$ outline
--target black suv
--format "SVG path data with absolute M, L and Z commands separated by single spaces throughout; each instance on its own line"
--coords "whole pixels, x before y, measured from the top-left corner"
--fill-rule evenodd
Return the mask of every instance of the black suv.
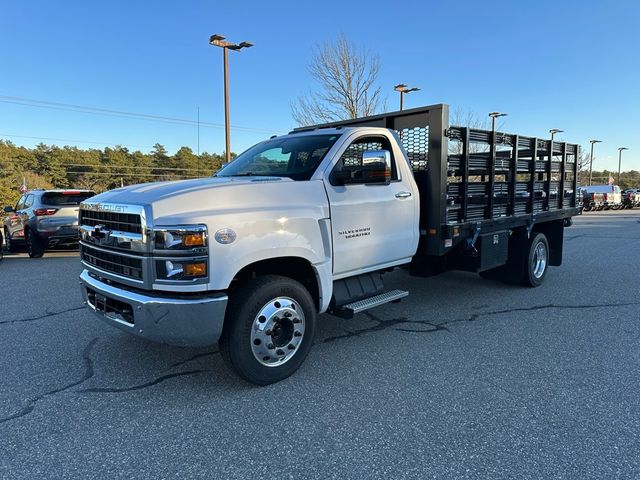
M 12 252 L 17 250 L 20 245 L 26 245 L 29 256 L 33 258 L 38 258 L 42 256 L 46 248 L 58 245 L 76 244 L 79 240 L 78 219 L 79 203 L 93 196 L 95 192 L 88 190 L 33 190 L 27 192 L 20 198 L 15 207 L 8 206 L 4 208 L 5 212 L 11 214 L 4 219 L 4 235 L 7 249 Z

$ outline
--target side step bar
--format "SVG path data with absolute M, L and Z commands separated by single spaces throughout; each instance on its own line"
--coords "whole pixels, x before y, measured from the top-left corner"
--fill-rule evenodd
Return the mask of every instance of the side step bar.
M 393 291 L 386 292 L 361 300 L 347 304 L 341 307 L 338 315 L 345 318 L 351 318 L 356 314 L 369 309 L 388 303 L 398 301 L 403 298 L 408 296 L 410 292 L 399 290 L 391 290 Z

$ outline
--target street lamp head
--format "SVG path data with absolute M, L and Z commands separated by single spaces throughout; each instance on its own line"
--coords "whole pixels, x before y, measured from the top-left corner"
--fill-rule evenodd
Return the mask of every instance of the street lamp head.
M 499 117 L 506 116 L 509 114 L 505 113 L 496 112 L 493 112 L 489 113 L 489 116 L 493 118 L 497 118 Z
M 593 144 L 598 143 L 602 143 L 602 141 L 600 140 L 593 139 L 589 141 L 591 142 L 589 143 Z
M 618 150 L 620 151 L 624 150 L 628 150 L 628 147 L 619 147 Z
M 565 131 L 558 129 L 554 128 L 549 130 L 549 134 L 550 132 L 552 135 L 558 133 L 562 133 Z
M 209 43 L 212 44 L 217 44 L 215 43 L 224 40 L 226 37 L 222 35 L 218 34 L 214 34 L 210 36 Z
M 395 86 L 394 85 L 394 90 L 403 93 L 409 93 L 411 92 L 420 90 L 420 88 L 418 87 L 413 87 L 409 88 L 406 84 L 399 84 Z
M 231 50 L 238 51 L 242 49 L 243 48 L 249 48 L 253 46 L 254 46 L 254 43 L 244 41 L 239 44 L 228 44 L 227 47 Z

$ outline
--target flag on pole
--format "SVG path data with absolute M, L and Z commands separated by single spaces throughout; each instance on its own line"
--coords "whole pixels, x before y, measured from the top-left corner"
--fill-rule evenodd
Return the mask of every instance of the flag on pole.
M 27 191 L 26 178 L 23 177 L 23 181 L 20 187 L 19 186 L 19 191 L 22 195 L 23 194 Z

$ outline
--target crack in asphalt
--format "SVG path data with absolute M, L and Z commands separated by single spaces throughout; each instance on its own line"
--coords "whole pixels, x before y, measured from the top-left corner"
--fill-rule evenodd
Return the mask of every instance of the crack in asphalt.
M 47 397 L 66 391 L 83 383 L 90 379 L 94 374 L 93 362 L 90 356 L 91 351 L 98 340 L 97 336 L 90 341 L 83 351 L 82 356 L 85 369 L 83 376 L 78 380 L 65 385 L 43 393 L 28 399 L 26 405 L 19 411 L 7 417 L 0 418 L 0 424 L 29 415 L 34 410 L 37 403 Z
M 551 309 L 578 309 L 611 308 L 640 305 L 640 302 L 592 304 L 580 305 L 565 305 L 553 304 L 497 310 L 475 313 L 467 317 L 449 320 L 439 323 L 435 323 L 424 320 L 411 320 L 405 317 L 401 317 L 384 320 L 369 312 L 362 313 L 375 323 L 372 326 L 325 338 L 315 343 L 322 344 L 375 332 L 391 329 L 397 331 L 415 333 L 431 333 L 441 331 L 451 332 L 448 327 L 454 324 L 468 322 L 474 322 L 483 317 L 520 312 L 537 311 Z M 49 396 L 66 391 L 85 382 L 94 375 L 93 363 L 90 357 L 90 353 L 98 338 L 93 338 L 85 348 L 82 355 L 85 366 L 85 373 L 81 379 L 53 390 L 48 391 L 28 400 L 27 405 L 18 412 L 5 418 L 0 419 L 0 424 L 25 416 L 33 411 L 37 402 Z M 98 387 L 76 390 L 80 393 L 123 393 L 145 389 L 177 377 L 197 375 L 211 371 L 206 369 L 197 369 L 181 372 L 166 374 L 144 383 L 131 386 L 118 388 L 110 387 Z M 201 358 L 218 354 L 219 350 L 196 354 L 186 359 L 171 364 L 169 369 L 176 368 Z M 392 328 L 402 324 L 417 325 L 431 327 L 426 329 L 408 328 Z M 485 379 L 486 383 L 514 396 L 519 395 Z M 67 310 L 70 311 L 76 310 L 83 307 Z M 64 311 L 55 314 L 65 313 Z
M 58 315 L 75 311 L 81 310 L 85 308 L 84 304 L 83 306 L 70 308 L 68 309 L 55 312 L 48 312 L 43 315 L 31 317 L 20 319 L 6 320 L 0 321 L 0 325 L 31 322 L 47 318 Z
M 575 234 L 577 235 L 567 236 L 564 237 L 565 241 L 570 241 L 579 238 L 583 238 L 587 236 L 584 234 Z
M 151 387 L 170 379 L 178 377 L 194 375 L 207 372 L 212 370 L 199 369 L 201 370 L 194 370 L 169 374 L 156 378 L 148 382 L 128 387 L 118 388 L 101 387 L 84 389 L 78 390 L 79 393 L 122 393 L 139 390 Z
M 437 323 L 430 322 L 425 320 L 410 320 L 405 317 L 401 317 L 384 320 L 377 317 L 369 312 L 363 312 L 366 316 L 376 323 L 376 325 L 351 332 L 322 339 L 318 344 L 328 343 L 339 340 L 363 335 L 369 333 L 385 330 L 390 328 L 396 331 L 415 333 L 431 333 L 441 331 L 450 331 L 448 327 L 454 324 L 468 322 L 473 322 L 483 317 L 504 314 L 521 312 L 536 311 L 551 309 L 580 309 L 603 308 L 611 308 L 631 306 L 639 306 L 640 302 L 630 302 L 628 303 L 590 304 L 582 305 L 565 305 L 553 304 L 497 310 L 475 313 L 467 317 L 449 320 Z M 392 328 L 400 324 L 420 325 L 432 327 L 428 329 L 406 328 Z
M 211 356 L 220 353 L 219 349 L 214 351 L 201 353 L 200 353 L 181 361 L 171 364 L 169 368 L 167 369 L 172 369 L 190 362 L 207 356 Z

